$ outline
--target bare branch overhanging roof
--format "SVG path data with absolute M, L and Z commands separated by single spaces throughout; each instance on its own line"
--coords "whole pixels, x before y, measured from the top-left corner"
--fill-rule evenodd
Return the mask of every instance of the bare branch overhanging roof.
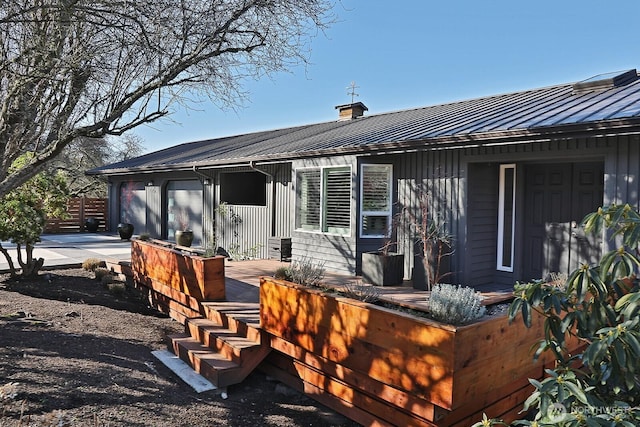
M 633 81 L 625 81 L 623 85 L 591 90 L 575 84 L 567 84 L 426 107 L 367 116 L 351 120 L 321 123 L 187 143 L 88 171 L 89 174 L 116 174 L 188 169 L 266 161 L 289 160 L 306 157 L 346 153 L 357 153 L 405 149 L 462 147 L 486 143 L 495 143 L 526 139 L 553 138 L 582 134 L 608 134 L 616 132 L 640 133 L 640 82 L 634 69 L 624 74 L 633 76 Z

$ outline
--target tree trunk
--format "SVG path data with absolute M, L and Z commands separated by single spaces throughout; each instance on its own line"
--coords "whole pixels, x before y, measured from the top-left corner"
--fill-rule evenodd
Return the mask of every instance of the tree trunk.
M 24 277 L 33 277 L 37 276 L 44 263 L 44 258 L 33 259 L 33 253 L 34 245 L 30 244 L 26 244 L 25 248 L 26 256 L 26 262 L 23 261 L 22 256 L 21 248 L 20 244 L 17 244 L 18 261 L 22 269 L 21 275 Z
M 4 255 L 6 260 L 7 260 L 9 266 L 10 272 L 11 277 L 16 277 L 17 275 L 16 269 L 12 259 L 7 249 L 0 245 L 0 252 Z

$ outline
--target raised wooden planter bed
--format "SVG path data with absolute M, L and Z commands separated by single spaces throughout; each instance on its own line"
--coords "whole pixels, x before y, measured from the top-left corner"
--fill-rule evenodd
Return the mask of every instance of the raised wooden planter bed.
M 133 270 L 134 280 L 151 288 L 160 286 L 174 289 L 198 301 L 213 301 L 225 299 L 225 283 L 224 256 L 203 257 L 156 243 L 139 240 L 132 240 L 132 247 L 131 266 Z
M 552 361 L 543 355 L 537 363 L 533 364 L 531 348 L 543 335 L 543 320 L 535 318 L 529 330 L 518 320 L 509 325 L 505 314 L 491 317 L 470 325 L 455 327 L 420 317 L 347 298 L 334 296 L 288 282 L 265 277 L 261 279 L 260 298 L 261 327 L 271 335 L 272 352 L 265 367 L 268 372 L 358 422 L 369 425 L 468 426 L 481 419 L 483 411 L 489 416 L 514 419 L 532 389 L 527 378 L 542 378 L 544 367 Z

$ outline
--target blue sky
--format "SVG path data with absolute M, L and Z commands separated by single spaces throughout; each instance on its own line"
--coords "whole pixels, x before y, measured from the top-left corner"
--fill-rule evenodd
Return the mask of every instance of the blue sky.
M 168 119 L 137 129 L 134 133 L 142 138 L 148 152 L 185 142 L 333 120 L 337 118 L 336 105 L 348 103 L 347 87 L 354 80 L 359 87 L 357 99 L 369 108 L 368 115 L 582 80 L 603 73 L 640 67 L 640 28 L 637 22 L 640 11 L 640 0 L 619 0 L 608 2 L 589 0 L 540 0 L 527 2 L 511 0 L 395 0 L 341 0 L 336 4 L 337 23 L 313 40 L 309 66 L 298 68 L 257 81 L 247 81 L 245 88 L 249 93 L 249 101 L 234 110 L 222 110 L 213 104 L 203 103 L 189 111 L 179 110 Z

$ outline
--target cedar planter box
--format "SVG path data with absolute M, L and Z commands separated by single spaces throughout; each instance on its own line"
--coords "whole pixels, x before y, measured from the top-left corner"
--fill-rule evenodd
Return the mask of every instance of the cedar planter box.
M 535 317 L 532 328 L 528 329 L 518 319 L 509 326 L 506 315 L 490 317 L 473 324 L 457 327 L 439 323 L 429 319 L 343 297 L 335 296 L 292 283 L 270 278 L 261 278 L 260 309 L 261 327 L 272 336 L 272 347 L 290 358 L 304 384 L 302 389 L 347 416 L 366 425 L 378 419 L 397 425 L 469 425 L 481 419 L 483 411 L 490 415 L 514 419 L 532 389 L 527 379 L 543 377 L 544 365 L 552 362 L 549 354 L 543 354 L 538 362 L 533 363 L 531 348 L 543 335 L 543 320 Z M 287 366 L 285 359 L 272 357 L 274 365 Z M 324 394 L 333 394 L 334 400 L 327 398 Z
M 133 240 L 131 261 L 135 280 L 149 287 L 155 282 L 168 286 L 194 298 L 199 301 L 225 300 L 225 283 L 224 256 L 204 257 L 193 255 L 177 250 L 168 245 L 164 246 L 156 243 L 139 240 Z

